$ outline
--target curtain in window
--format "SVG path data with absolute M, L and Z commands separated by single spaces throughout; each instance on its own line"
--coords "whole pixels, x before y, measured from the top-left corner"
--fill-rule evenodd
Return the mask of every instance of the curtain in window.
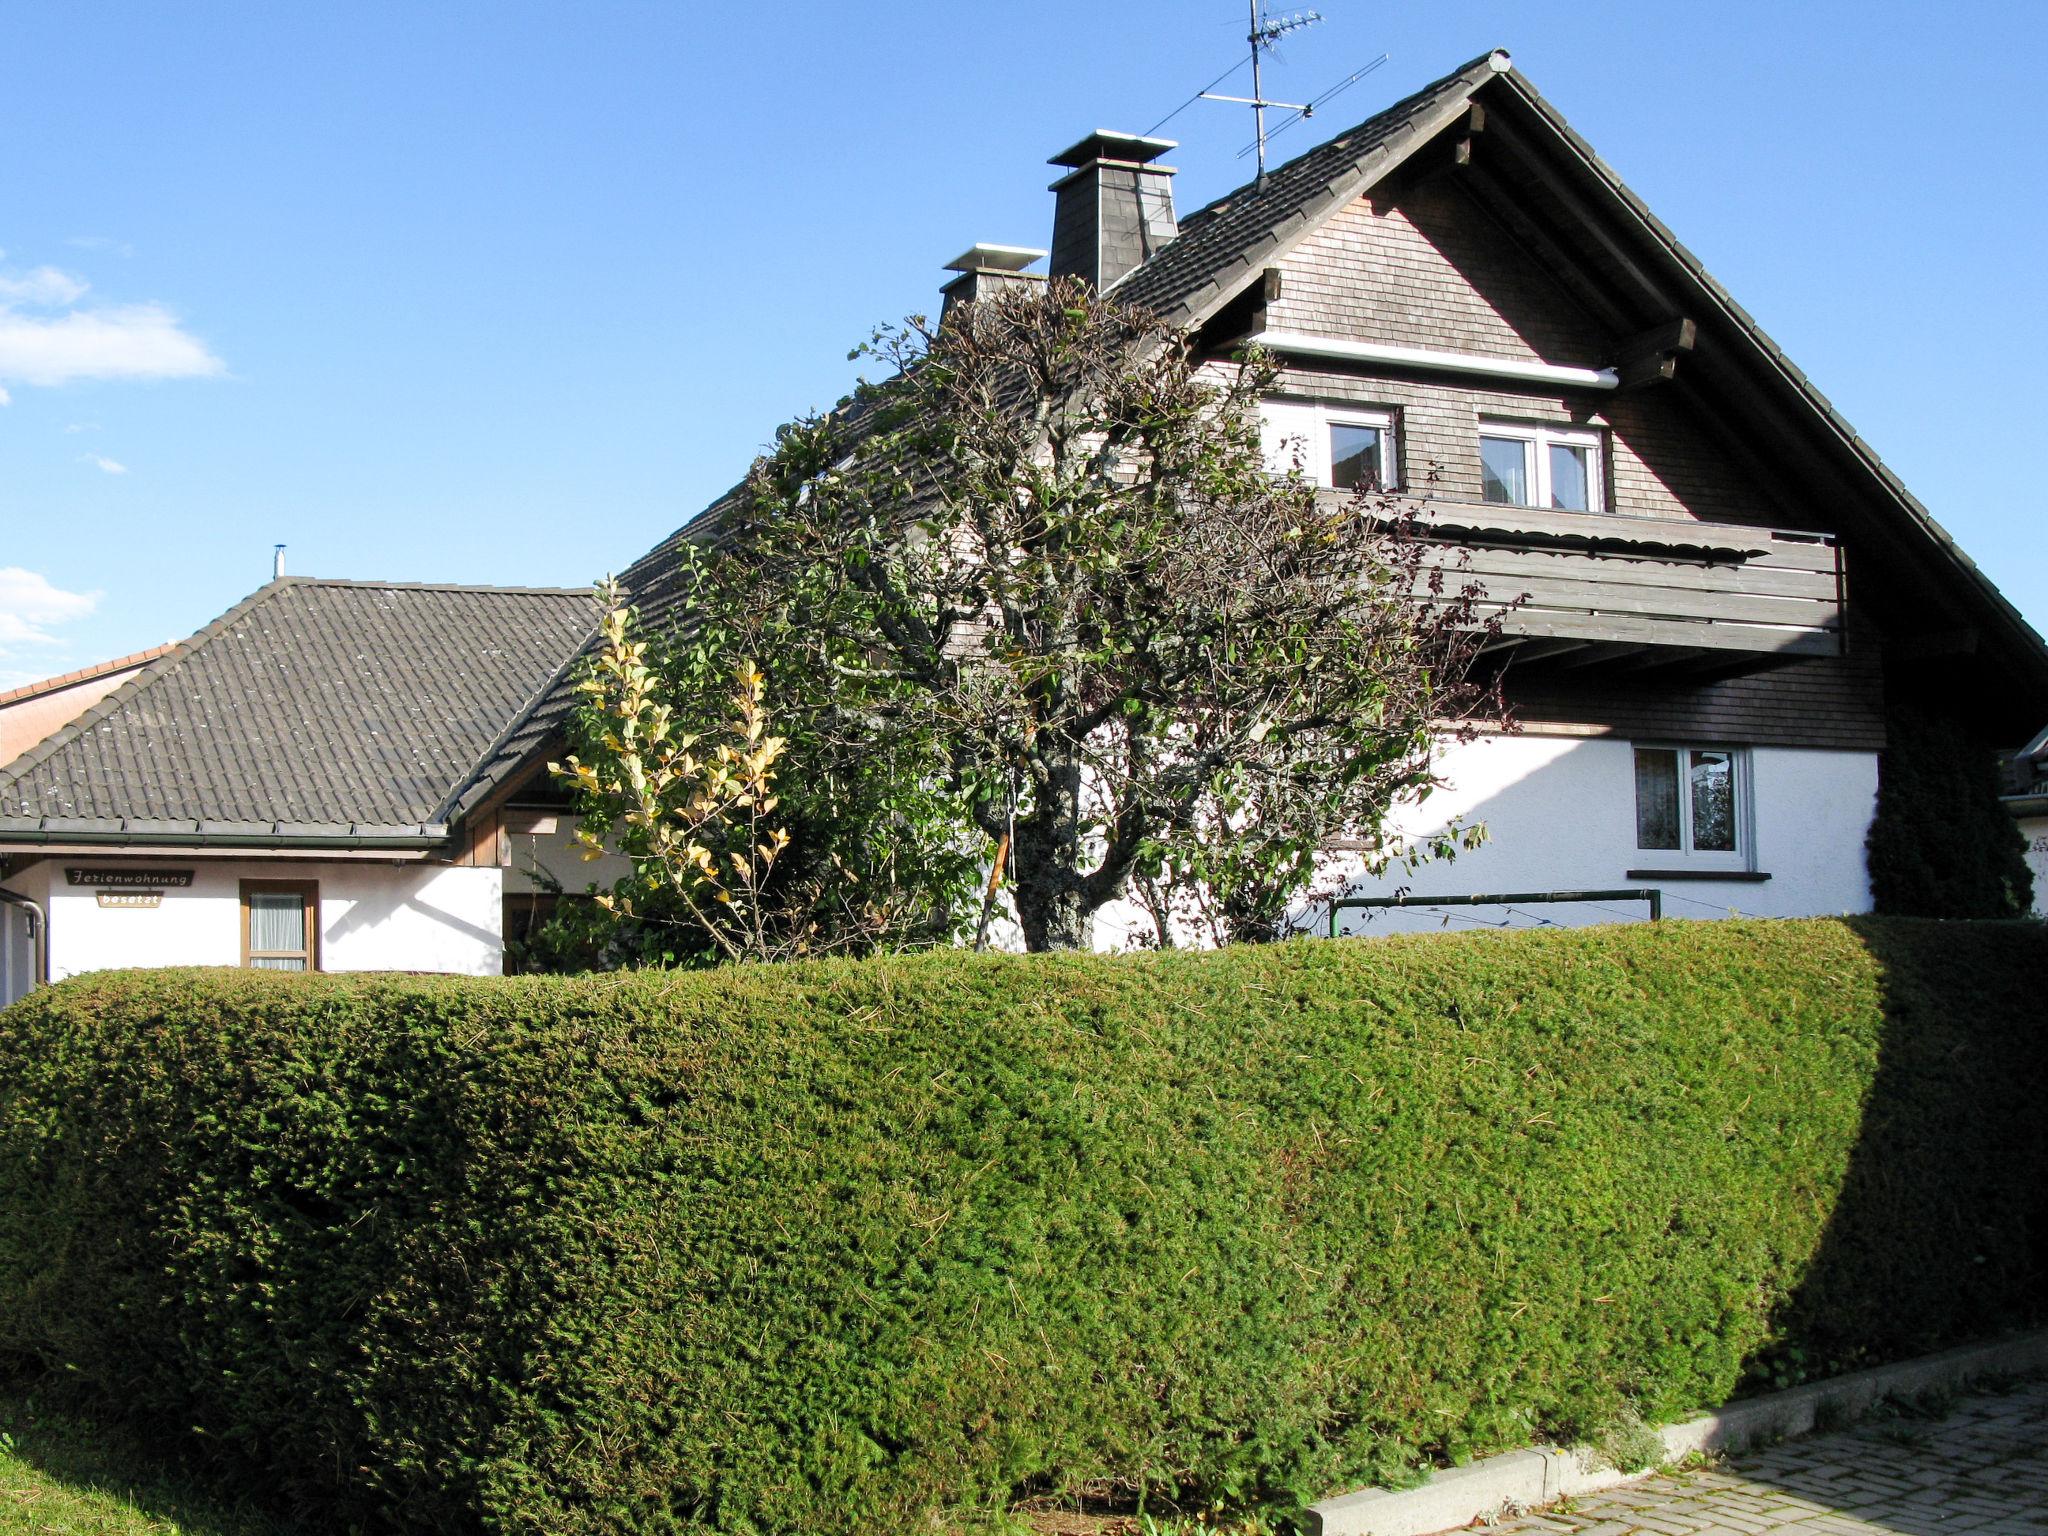
M 1527 445 L 1519 439 L 1486 437 L 1480 438 L 1484 500 L 1489 503 L 1528 505 L 1530 500 L 1528 482 Z
M 1726 751 L 1691 751 L 1689 769 L 1693 850 L 1734 852 L 1736 848 L 1734 770 L 1732 758 Z
M 297 892 L 250 892 L 248 896 L 249 910 L 251 965 L 255 968 L 295 971 L 306 970 L 307 929 L 304 897 Z M 302 953 L 281 955 L 264 955 L 265 951 L 297 951 Z
M 1677 754 L 1673 749 L 1638 748 L 1634 751 L 1638 848 L 1676 850 L 1680 848 L 1680 815 Z
M 1590 455 L 1586 447 L 1552 443 L 1549 447 L 1549 460 L 1552 508 L 1568 510 L 1591 510 L 1589 462 Z

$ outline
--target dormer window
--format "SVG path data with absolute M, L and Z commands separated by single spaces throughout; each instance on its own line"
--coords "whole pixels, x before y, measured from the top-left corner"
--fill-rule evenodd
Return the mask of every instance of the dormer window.
M 1604 511 L 1602 492 L 1601 435 L 1594 431 L 1487 423 L 1481 426 L 1480 451 L 1484 500 L 1488 503 L 1580 511 Z

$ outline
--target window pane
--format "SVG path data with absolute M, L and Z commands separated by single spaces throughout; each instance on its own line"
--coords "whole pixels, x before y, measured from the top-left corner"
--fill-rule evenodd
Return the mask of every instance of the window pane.
M 251 968 L 301 972 L 305 970 L 306 963 L 303 957 L 258 957 L 251 960 Z
M 278 951 L 303 951 L 306 947 L 306 928 L 303 896 L 295 892 L 255 892 L 249 892 L 250 951 L 255 952 Z
M 1486 437 L 1480 439 L 1484 498 L 1489 503 L 1528 505 L 1530 500 L 1528 482 L 1526 444 L 1518 439 Z
M 1675 750 L 1637 748 L 1634 752 L 1638 848 L 1677 850 L 1680 846 L 1677 754 Z
M 1331 443 L 1332 485 L 1338 488 L 1376 490 L 1383 488 L 1383 434 L 1380 428 L 1350 424 L 1333 424 L 1330 429 Z
M 1732 758 L 1727 752 L 1691 751 L 1689 767 L 1693 847 L 1695 851 L 1735 852 L 1736 848 L 1734 774 Z
M 1591 450 L 1587 447 L 1551 443 L 1549 447 L 1549 462 L 1551 481 L 1551 504 L 1554 508 L 1572 510 L 1591 510 Z

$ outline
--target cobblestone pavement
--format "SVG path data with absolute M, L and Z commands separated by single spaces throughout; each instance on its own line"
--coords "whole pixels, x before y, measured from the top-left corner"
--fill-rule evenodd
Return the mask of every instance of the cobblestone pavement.
M 1845 1431 L 1792 1440 L 1695 1470 L 1677 1471 L 1493 1527 L 1498 1536 L 1571 1533 L 1575 1536 L 1874 1536 L 2040 1536 L 2048 1531 L 2048 1380 L 2033 1380 L 2002 1391 L 1983 1390 L 1959 1397 L 1941 1418 L 1895 1414 L 1870 1418 Z

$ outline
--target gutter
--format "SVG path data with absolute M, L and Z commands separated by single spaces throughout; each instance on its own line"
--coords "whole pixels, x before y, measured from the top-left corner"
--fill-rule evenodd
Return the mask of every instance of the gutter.
M 30 917 L 30 935 L 34 949 L 32 985 L 38 986 L 48 983 L 48 951 L 47 918 L 41 905 L 27 897 L 0 887 L 0 902 L 22 908 Z
M 2001 802 L 2015 818 L 2039 816 L 2048 816 L 2048 791 L 2000 797 Z
M 258 849 L 375 852 L 422 857 L 446 845 L 450 837 L 446 825 L 360 829 L 357 825 L 297 826 L 290 824 L 178 823 L 113 820 L 51 825 L 59 819 L 0 818 L 0 847 L 27 850 L 42 848 L 92 848 L 112 851 L 148 847 L 187 849 Z
M 1315 336 L 1297 332 L 1263 330 L 1247 338 L 1248 342 L 1278 353 L 1405 368 L 1610 391 L 1619 388 L 1620 376 L 1615 368 L 1591 368 L 1445 351 L 1404 345 Z

